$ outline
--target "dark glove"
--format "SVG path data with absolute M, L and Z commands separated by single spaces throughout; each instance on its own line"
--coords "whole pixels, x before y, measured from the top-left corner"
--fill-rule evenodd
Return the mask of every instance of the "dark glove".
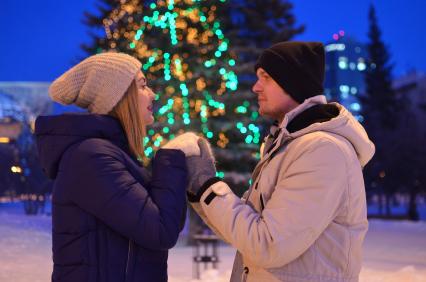
M 189 198 L 192 196 L 199 195 L 201 187 L 210 179 L 215 178 L 216 174 L 215 161 L 210 145 L 206 139 L 200 137 L 198 141 L 198 145 L 200 149 L 200 156 L 191 156 L 186 158 L 186 160 L 188 171 L 188 176 L 189 178 L 187 192 Z

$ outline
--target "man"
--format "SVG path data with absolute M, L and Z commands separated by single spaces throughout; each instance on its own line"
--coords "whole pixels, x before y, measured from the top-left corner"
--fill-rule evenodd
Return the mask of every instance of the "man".
M 278 120 L 277 126 L 273 126 L 262 150 L 262 156 L 252 175 L 252 185 L 240 200 L 224 181 L 213 177 L 215 172 L 211 152 L 203 139 L 198 140 L 203 155 L 187 159 L 187 163 L 191 177 L 188 198 L 199 214 L 218 235 L 238 250 L 234 263 L 231 281 L 257 281 L 261 282 L 278 281 L 358 281 L 362 257 L 361 253 L 363 240 L 368 228 L 362 167 L 373 157 L 374 147 L 363 128 L 344 107 L 336 103 L 328 103 L 323 95 L 324 65 L 324 49 L 322 43 L 310 42 L 285 42 L 274 45 L 262 53 L 256 65 L 257 83 L 252 87 L 258 98 L 260 114 Z

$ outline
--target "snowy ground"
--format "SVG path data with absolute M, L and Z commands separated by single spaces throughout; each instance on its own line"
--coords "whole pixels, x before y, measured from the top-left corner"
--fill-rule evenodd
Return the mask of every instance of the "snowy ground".
M 364 264 L 360 278 L 360 282 L 426 282 L 426 222 L 416 223 L 403 221 L 399 222 L 371 220 L 369 232 L 366 239 L 364 251 Z M 51 255 L 50 216 L 41 215 L 35 216 L 23 216 L 23 209 L 17 204 L 12 205 L 0 204 L 0 282 L 25 282 L 29 281 L 38 282 L 50 281 L 51 265 Z M 192 275 L 192 248 L 184 246 L 183 242 L 179 242 L 177 247 L 171 250 L 169 258 L 169 282 L 177 282 L 200 281 L 191 279 Z M 204 271 L 201 281 L 208 282 L 215 282 L 228 281 L 235 251 L 227 245 L 221 245 L 219 249 L 220 262 L 218 270 L 210 270 Z

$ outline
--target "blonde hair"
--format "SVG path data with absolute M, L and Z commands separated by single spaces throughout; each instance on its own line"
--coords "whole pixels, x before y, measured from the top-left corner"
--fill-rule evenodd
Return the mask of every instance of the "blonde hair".
M 127 137 L 128 142 L 131 153 L 135 155 L 143 165 L 145 159 L 144 154 L 144 149 L 143 142 L 146 135 L 146 126 L 141 119 L 140 116 L 141 109 L 140 109 L 138 101 L 138 88 L 135 80 L 133 80 L 130 85 L 123 97 L 118 103 L 111 111 L 109 114 L 117 118 L 120 122 L 124 130 Z

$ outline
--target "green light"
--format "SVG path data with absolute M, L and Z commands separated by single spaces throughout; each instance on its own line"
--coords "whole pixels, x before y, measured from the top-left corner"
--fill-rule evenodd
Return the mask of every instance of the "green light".
M 207 20 L 205 16 L 201 16 L 200 19 L 201 22 L 205 22 Z
M 247 133 L 247 128 L 246 127 L 242 127 L 240 130 L 242 134 L 243 132 L 243 134 Z
M 235 60 L 232 59 L 228 61 L 229 65 L 231 66 L 235 66 Z
M 168 127 L 164 127 L 163 130 L 163 132 L 167 134 L 168 132 L 169 134 L 170 130 Z
M 208 133 L 207 131 L 206 137 L 210 139 L 213 137 L 213 132 L 209 131 Z
M 221 56 L 221 52 L 220 51 L 216 51 L 215 54 L 216 57 L 220 57 Z
M 236 125 L 237 128 L 239 129 L 243 127 L 243 124 L 240 122 L 239 121 Z
M 153 151 L 154 150 L 150 147 L 148 147 L 144 152 L 146 156 L 149 156 Z
M 151 128 L 148 132 L 149 135 L 154 135 L 155 133 L 156 132 L 152 129 Z
M 208 68 L 212 66 L 212 65 L 211 61 L 207 61 L 203 64 Z
M 156 8 L 156 4 L 155 3 L 151 3 L 150 6 L 151 9 L 155 9 Z
M 236 108 L 237 113 L 243 113 L 241 114 L 247 113 L 247 108 L 243 106 L 240 106 Z
M 133 43 L 129 43 L 131 44 L 129 45 L 131 49 L 134 49 L 135 47 L 135 43 L 131 42 Z
M 216 176 L 220 178 L 224 178 L 224 172 L 221 172 L 217 171 L 216 174 Z
M 222 43 L 219 47 L 218 49 L 220 49 L 218 50 L 223 52 L 226 51 L 228 47 L 226 42 L 222 42 Z

